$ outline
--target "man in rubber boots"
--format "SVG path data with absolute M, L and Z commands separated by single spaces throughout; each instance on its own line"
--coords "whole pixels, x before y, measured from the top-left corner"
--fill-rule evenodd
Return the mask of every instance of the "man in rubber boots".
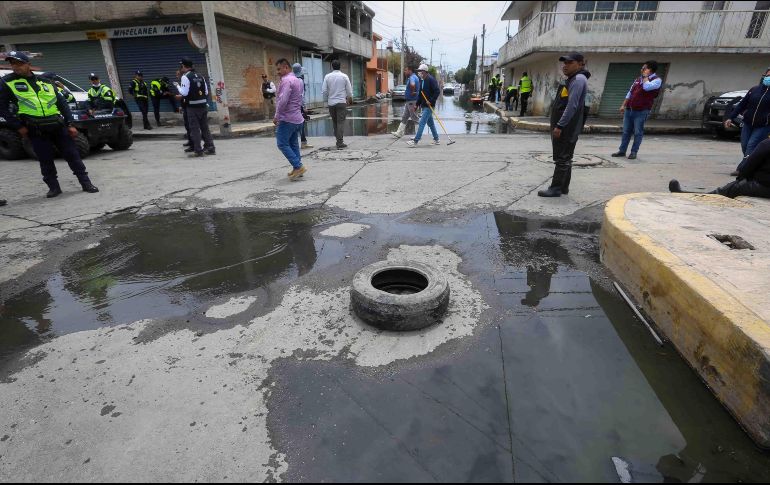
M 407 128 L 410 119 L 416 127 L 419 123 L 419 118 L 416 113 L 416 104 L 418 100 L 419 92 L 420 80 L 413 70 L 413 66 L 406 66 L 404 69 L 404 74 L 406 81 L 404 110 L 401 121 L 397 130 L 391 133 L 394 137 L 399 138 L 403 137 Z
M 142 115 L 144 130 L 153 130 L 148 118 L 149 104 L 149 88 L 143 77 L 143 72 L 140 70 L 136 70 L 134 78 L 129 86 L 129 92 L 134 98 L 135 102 L 139 108 Z
M 721 195 L 731 198 L 742 196 L 770 198 L 770 138 L 766 138 L 758 144 L 752 153 L 743 159 L 739 173 L 736 180 L 714 190 L 708 193 Z M 674 193 L 694 193 L 682 190 L 680 183 L 676 180 L 671 180 L 669 184 L 669 190 Z
M 9 127 L 17 130 L 22 139 L 28 137 L 39 161 L 44 182 L 50 187 L 46 197 L 53 198 L 62 193 L 54 163 L 54 145 L 57 147 L 80 182 L 83 192 L 95 193 L 99 191 L 91 182 L 73 139 L 78 135 L 77 129 L 71 125 L 73 118 L 67 102 L 62 95 L 48 79 L 36 77 L 33 73 L 27 56 L 21 52 L 11 51 L 4 60 L 10 64 L 14 73 L 4 76 L 0 82 L 0 116 L 5 118 Z M 15 115 L 10 108 L 11 102 L 19 107 Z
M 569 187 L 571 179 L 572 163 L 575 147 L 584 124 L 585 110 L 584 106 L 587 89 L 587 84 L 590 73 L 584 69 L 585 61 L 583 55 L 576 51 L 558 59 L 563 63 L 562 72 L 567 78 L 565 82 L 558 87 L 555 99 L 551 107 L 551 123 L 550 121 L 552 143 L 555 166 L 554 173 L 550 187 L 546 190 L 538 190 L 538 196 L 545 197 L 558 197 L 569 192 Z

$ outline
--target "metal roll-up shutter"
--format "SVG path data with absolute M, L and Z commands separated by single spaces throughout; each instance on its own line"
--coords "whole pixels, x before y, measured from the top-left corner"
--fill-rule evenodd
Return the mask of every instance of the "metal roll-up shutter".
M 610 63 L 600 104 L 599 111 L 599 117 L 621 117 L 619 109 L 634 80 L 640 75 L 640 71 L 644 61 L 637 63 Z
M 209 80 L 205 55 L 190 45 L 185 35 L 143 37 L 120 39 L 112 39 L 112 45 L 119 78 L 126 102 L 131 112 L 139 112 L 139 108 L 129 94 L 128 89 L 136 70 L 143 70 L 144 80 L 149 84 L 154 79 L 167 76 L 172 83 L 176 80 L 176 72 L 183 57 L 189 58 L 194 64 L 195 70 Z M 160 106 L 161 112 L 171 112 L 171 105 L 164 99 Z
M 53 71 L 87 91 L 90 83 L 88 77 L 91 72 L 96 72 L 104 81 L 109 82 L 104 58 L 100 43 L 96 41 L 77 41 L 75 42 L 49 43 L 21 44 L 16 46 L 18 50 L 42 54 L 42 57 L 33 59 L 33 64 L 47 71 Z

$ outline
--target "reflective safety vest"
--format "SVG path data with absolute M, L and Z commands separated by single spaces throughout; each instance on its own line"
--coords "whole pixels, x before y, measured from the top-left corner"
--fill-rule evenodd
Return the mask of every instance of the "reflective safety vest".
M 167 83 L 159 79 L 151 80 L 150 87 L 150 96 L 155 97 L 160 97 L 164 93 L 169 91 L 169 87 Z
M 57 86 L 57 89 L 59 93 L 61 93 L 67 103 L 74 103 L 77 101 L 76 100 L 73 94 L 68 90 Z
M 148 98 L 148 89 L 147 85 L 145 81 L 141 80 L 133 79 L 132 82 L 132 92 L 134 97 L 140 99 L 144 99 Z
M 507 88 L 507 92 L 510 93 L 517 91 L 519 89 L 515 86 L 510 86 Z
M 55 86 L 49 82 L 36 77 L 34 80 L 39 88 L 37 93 L 27 79 L 20 78 L 6 83 L 17 99 L 18 109 L 18 115 L 38 118 L 42 118 L 61 114 L 57 105 L 57 92 Z
M 98 99 L 104 100 L 106 102 L 110 103 L 114 103 L 115 99 L 114 92 L 107 85 L 101 85 L 97 87 L 92 86 L 88 91 L 88 95 L 89 101 L 93 102 Z
M 527 93 L 532 92 L 532 83 L 531 79 L 527 76 L 523 76 L 520 81 L 521 89 L 521 93 Z

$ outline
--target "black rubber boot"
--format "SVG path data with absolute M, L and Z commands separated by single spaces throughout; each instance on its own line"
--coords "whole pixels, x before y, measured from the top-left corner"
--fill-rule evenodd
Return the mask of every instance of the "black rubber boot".
M 79 181 L 81 185 L 83 191 L 89 193 L 95 193 L 99 192 L 99 189 L 93 185 L 88 176 L 82 176 L 84 177 L 79 177 Z
M 47 194 L 46 195 L 47 198 L 52 198 L 56 197 L 61 194 L 62 194 L 62 191 L 58 182 L 57 180 L 56 182 L 48 183 L 49 190 Z
M 563 182 L 561 187 L 561 191 L 562 195 L 566 195 L 569 194 L 569 187 L 571 180 L 571 178 L 572 166 L 569 166 Z
M 551 185 L 548 189 L 538 191 L 538 196 L 543 197 L 560 197 L 562 194 L 562 188 L 570 167 L 567 165 L 556 165 L 555 167 Z

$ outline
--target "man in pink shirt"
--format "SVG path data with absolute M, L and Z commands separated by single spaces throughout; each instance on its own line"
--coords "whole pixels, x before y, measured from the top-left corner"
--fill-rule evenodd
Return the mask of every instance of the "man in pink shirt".
M 293 169 L 288 175 L 290 180 L 295 181 L 306 172 L 306 168 L 301 162 L 299 139 L 304 121 L 301 111 L 303 100 L 303 82 L 293 74 L 291 64 L 283 57 L 276 62 L 278 73 L 281 79 L 278 89 L 276 104 L 276 110 L 273 122 L 276 126 L 276 133 L 277 147 L 291 163 Z

